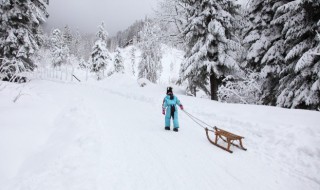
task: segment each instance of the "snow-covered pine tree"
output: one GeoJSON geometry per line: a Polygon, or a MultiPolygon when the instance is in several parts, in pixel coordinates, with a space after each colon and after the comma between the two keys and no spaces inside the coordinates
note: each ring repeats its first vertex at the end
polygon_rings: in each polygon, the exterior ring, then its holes
{"type": "Polygon", "coordinates": [[[51,45],[52,63],[53,67],[59,67],[67,63],[67,61],[69,54],[69,49],[65,43],[64,44],[64,39],[62,34],[60,30],[58,29],[54,29],[52,33],[51,41],[51,45]]]}
{"type": "Polygon", "coordinates": [[[292,0],[285,3],[277,9],[277,10],[273,24],[283,26],[281,33],[283,41],[282,40],[282,45],[285,49],[285,64],[280,74],[280,79],[278,91],[277,105],[283,107],[292,108],[315,109],[320,109],[320,56],[313,53],[315,52],[319,52],[320,48],[317,39],[317,32],[318,28],[317,24],[320,20],[320,0],[292,0]]]}
{"type": "Polygon", "coordinates": [[[279,80],[279,73],[281,72],[284,61],[284,56],[283,41],[281,37],[281,26],[271,24],[272,22],[277,8],[283,4],[286,0],[278,1],[280,0],[271,0],[267,1],[261,0],[251,0],[249,3],[249,9],[246,17],[250,20],[251,24],[249,27],[244,29],[244,38],[243,42],[245,47],[247,47],[246,66],[245,64],[246,69],[252,70],[261,73],[260,77],[262,90],[259,102],[268,105],[276,105],[276,96],[279,80]]]}
{"type": "Polygon", "coordinates": [[[126,29],[127,30],[117,32],[116,36],[115,36],[110,39],[111,41],[111,47],[115,49],[117,47],[125,47],[133,43],[135,37],[138,36],[139,32],[143,29],[144,25],[144,21],[140,20],[138,20],[126,29]]]}
{"type": "Polygon", "coordinates": [[[66,25],[63,30],[63,34],[62,32],[64,44],[66,44],[70,51],[73,47],[72,46],[73,41],[73,37],[70,27],[67,25],[66,25]]]}
{"type": "Polygon", "coordinates": [[[77,57],[83,57],[80,52],[81,52],[81,41],[82,41],[80,32],[78,31],[80,30],[76,30],[75,34],[73,38],[72,44],[72,48],[70,49],[71,53],[75,55],[77,57]]]}
{"type": "Polygon", "coordinates": [[[136,49],[133,45],[130,51],[130,53],[131,67],[133,76],[135,76],[135,69],[136,55],[136,49]]]}
{"type": "Polygon", "coordinates": [[[33,56],[39,48],[41,41],[41,24],[45,22],[47,17],[49,16],[46,10],[49,0],[3,0],[0,4],[0,80],[7,80],[14,81],[15,79],[19,80],[18,74],[23,72],[32,71],[36,67],[32,59],[33,56]]]}
{"type": "Polygon", "coordinates": [[[79,62],[79,66],[81,69],[85,70],[91,65],[87,64],[89,63],[87,62],[82,58],[80,58],[79,62]]]}
{"type": "Polygon", "coordinates": [[[93,47],[96,40],[96,39],[95,35],[91,34],[87,34],[82,36],[80,45],[79,50],[80,55],[86,60],[91,59],[92,47],[93,47]]]}
{"type": "Polygon", "coordinates": [[[241,46],[234,36],[236,25],[236,18],[238,6],[231,0],[221,0],[217,1],[207,0],[181,0],[186,9],[184,17],[188,19],[182,29],[186,42],[187,49],[184,62],[182,64],[180,75],[180,81],[184,81],[187,80],[191,89],[195,89],[195,87],[201,88],[206,92],[210,92],[212,100],[218,100],[217,91],[222,79],[230,75],[234,75],[240,68],[236,60],[235,51],[241,50],[241,46]],[[202,84],[210,82],[210,90],[207,90],[207,86],[202,84]]]}
{"type": "Polygon", "coordinates": [[[256,71],[260,72],[262,67],[261,61],[266,53],[276,40],[277,41],[281,36],[281,32],[279,28],[271,24],[276,11],[273,6],[277,7],[282,4],[281,1],[275,0],[266,1],[264,0],[251,0],[247,11],[245,16],[249,21],[248,26],[243,29],[244,40],[243,41],[244,46],[247,47],[246,65],[245,67],[250,69],[256,71]]]}
{"type": "Polygon", "coordinates": [[[102,79],[104,76],[104,70],[105,70],[107,66],[109,61],[111,61],[111,58],[109,52],[107,48],[106,42],[108,34],[106,30],[105,29],[104,23],[102,23],[98,28],[100,29],[99,30],[96,35],[97,40],[96,41],[93,47],[93,50],[91,54],[91,60],[92,64],[91,68],[91,72],[95,72],[98,80],[102,79]]]}
{"type": "Polygon", "coordinates": [[[150,22],[146,22],[144,28],[140,34],[140,38],[141,42],[140,42],[139,46],[141,50],[141,59],[138,68],[139,71],[138,78],[145,78],[154,83],[156,83],[159,78],[162,71],[161,59],[162,59],[161,43],[160,43],[158,34],[160,33],[160,28],[155,24],[151,24],[150,22]]]}
{"type": "Polygon", "coordinates": [[[118,73],[124,73],[124,66],[122,54],[120,48],[116,48],[114,60],[114,64],[115,72],[118,73]]]}

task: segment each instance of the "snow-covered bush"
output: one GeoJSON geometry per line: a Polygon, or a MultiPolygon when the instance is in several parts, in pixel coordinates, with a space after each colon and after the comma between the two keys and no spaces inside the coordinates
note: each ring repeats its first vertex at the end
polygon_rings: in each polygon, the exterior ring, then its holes
{"type": "Polygon", "coordinates": [[[143,78],[139,78],[138,81],[138,83],[140,87],[144,87],[148,85],[149,83],[150,85],[150,81],[147,79],[143,78]]]}
{"type": "Polygon", "coordinates": [[[260,74],[252,71],[249,71],[244,77],[240,79],[236,79],[232,77],[228,77],[226,78],[222,81],[223,85],[219,88],[218,93],[219,100],[223,102],[234,103],[252,104],[256,104],[259,103],[259,99],[261,95],[261,83],[259,78],[260,74]]]}
{"type": "Polygon", "coordinates": [[[81,58],[79,62],[79,67],[84,70],[88,69],[91,65],[90,64],[90,63],[86,61],[82,58],[81,58]]]}

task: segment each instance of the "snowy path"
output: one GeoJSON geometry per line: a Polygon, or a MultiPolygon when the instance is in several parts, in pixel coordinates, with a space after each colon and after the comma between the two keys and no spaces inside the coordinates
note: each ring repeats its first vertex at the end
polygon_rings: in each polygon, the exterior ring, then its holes
{"type": "MultiPolygon", "coordinates": [[[[163,130],[163,117],[161,113],[161,104],[164,88],[152,85],[141,89],[134,81],[115,79],[97,84],[68,84],[43,81],[36,81],[23,88],[31,95],[20,99],[17,104],[5,104],[3,99],[0,105],[6,105],[8,111],[0,110],[1,119],[5,124],[0,130],[0,138],[8,134],[12,137],[23,136],[20,140],[15,138],[0,140],[0,151],[10,158],[0,159],[3,170],[0,174],[6,180],[0,180],[0,186],[7,190],[29,189],[38,190],[125,189],[229,189],[267,189],[306,189],[315,190],[320,188],[320,149],[313,144],[320,144],[320,129],[314,125],[319,123],[320,113],[297,110],[289,110],[259,106],[229,105],[178,95],[187,110],[207,121],[246,137],[244,144],[248,148],[247,152],[233,148],[234,153],[230,154],[215,147],[208,142],[202,129],[198,127],[180,111],[181,130],[177,133],[163,130]],[[30,109],[30,113],[16,115],[18,122],[11,122],[17,110],[30,109]],[[22,126],[30,127],[27,133],[21,134],[22,126]],[[10,147],[26,150],[22,152],[4,149],[10,147]],[[41,118],[28,120],[22,118],[35,115],[41,118]],[[20,157],[20,159],[9,161],[12,156],[20,157]],[[11,116],[7,120],[3,116],[11,116]]],[[[0,93],[16,92],[20,89],[9,89],[0,93]]]]}

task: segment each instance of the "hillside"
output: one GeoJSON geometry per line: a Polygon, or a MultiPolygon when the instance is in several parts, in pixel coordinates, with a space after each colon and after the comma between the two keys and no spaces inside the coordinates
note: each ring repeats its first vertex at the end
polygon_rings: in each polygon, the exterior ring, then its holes
{"type": "Polygon", "coordinates": [[[30,189],[34,190],[127,189],[210,189],[223,190],[227,189],[268,190],[288,189],[295,190],[305,189],[316,190],[320,188],[320,148],[316,145],[320,144],[319,112],[286,109],[264,106],[225,104],[203,99],[186,96],[175,86],[174,91],[184,105],[187,111],[207,122],[245,137],[244,144],[248,151],[243,151],[232,146],[234,153],[230,154],[210,144],[206,138],[205,131],[196,124],[181,111],[179,113],[181,129],[178,133],[164,130],[164,119],[161,113],[161,105],[166,86],[150,84],[141,88],[134,78],[126,75],[115,75],[102,81],[74,82],[67,82],[48,80],[33,80],[26,84],[17,84],[1,83],[0,114],[0,188],[6,190],[30,189]],[[14,104],[13,100],[21,91],[21,95],[14,104]]]}

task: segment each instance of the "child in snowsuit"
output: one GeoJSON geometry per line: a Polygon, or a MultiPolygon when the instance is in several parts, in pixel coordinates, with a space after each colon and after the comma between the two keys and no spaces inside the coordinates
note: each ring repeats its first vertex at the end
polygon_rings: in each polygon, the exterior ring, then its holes
{"type": "Polygon", "coordinates": [[[172,129],[176,132],[178,132],[179,125],[178,118],[178,114],[177,105],[179,106],[182,111],[183,109],[183,105],[182,105],[177,97],[173,95],[172,88],[173,87],[168,87],[167,90],[167,96],[164,98],[162,108],[162,114],[165,115],[165,130],[170,130],[170,121],[171,117],[173,118],[173,122],[174,128],[172,129]]]}

